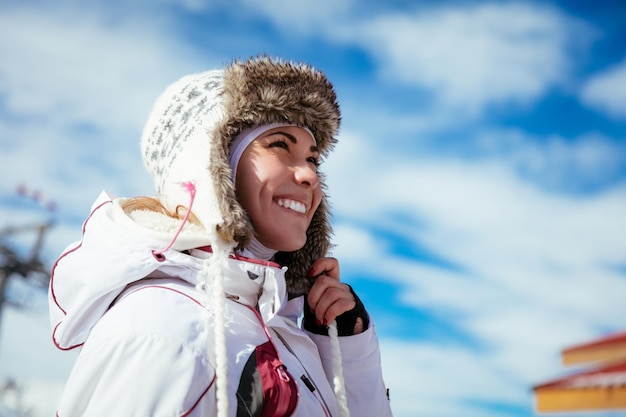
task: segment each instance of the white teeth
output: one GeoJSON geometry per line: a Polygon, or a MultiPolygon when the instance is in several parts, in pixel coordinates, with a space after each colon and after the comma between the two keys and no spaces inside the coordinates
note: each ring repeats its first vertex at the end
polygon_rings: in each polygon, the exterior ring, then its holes
{"type": "Polygon", "coordinates": [[[306,206],[302,203],[297,201],[286,199],[279,199],[278,201],[277,199],[277,204],[282,207],[287,208],[299,213],[304,214],[306,213],[306,206]]]}

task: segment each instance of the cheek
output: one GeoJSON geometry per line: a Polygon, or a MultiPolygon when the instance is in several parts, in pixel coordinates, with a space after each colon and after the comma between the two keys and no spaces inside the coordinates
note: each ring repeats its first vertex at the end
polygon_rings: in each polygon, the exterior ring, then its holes
{"type": "Polygon", "coordinates": [[[269,158],[265,162],[255,165],[255,174],[259,182],[263,184],[267,187],[272,188],[285,181],[289,174],[283,163],[280,160],[269,158]]]}
{"type": "Polygon", "coordinates": [[[245,169],[238,170],[235,187],[235,194],[237,199],[244,209],[249,212],[254,209],[254,203],[255,199],[258,200],[258,197],[255,198],[259,191],[259,181],[252,171],[245,169]]]}
{"type": "Polygon", "coordinates": [[[282,163],[274,158],[268,158],[260,160],[253,160],[246,168],[246,182],[255,184],[254,188],[258,189],[265,188],[272,188],[278,183],[284,180],[285,171],[282,163]]]}
{"type": "Polygon", "coordinates": [[[235,192],[237,199],[244,209],[252,219],[253,223],[257,222],[259,216],[264,216],[269,204],[271,204],[273,193],[276,187],[276,177],[275,168],[270,164],[262,164],[253,160],[247,165],[240,167],[237,174],[235,192]]]}
{"type": "Polygon", "coordinates": [[[319,188],[317,188],[313,196],[312,205],[309,217],[309,222],[310,222],[314,214],[319,207],[320,204],[322,199],[322,190],[319,188]]]}

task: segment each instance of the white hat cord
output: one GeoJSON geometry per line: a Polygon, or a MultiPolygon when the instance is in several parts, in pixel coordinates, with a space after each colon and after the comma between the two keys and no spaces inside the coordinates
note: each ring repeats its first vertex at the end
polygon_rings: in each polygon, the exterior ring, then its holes
{"type": "Polygon", "coordinates": [[[330,338],[333,372],[333,378],[334,392],[337,400],[340,417],[350,417],[350,413],[348,407],[345,386],[345,381],[343,377],[343,373],[342,360],[339,339],[336,320],[328,324],[328,334],[330,338]]]}
{"type": "MultiPolygon", "coordinates": [[[[213,256],[204,260],[202,272],[204,279],[197,286],[200,292],[208,298],[202,303],[207,313],[207,321],[212,313],[214,317],[214,344],[216,355],[216,396],[218,413],[218,417],[227,417],[229,406],[227,383],[228,361],[227,356],[225,334],[225,297],[223,273],[222,267],[227,261],[235,245],[226,242],[215,233],[213,237],[213,243],[212,248],[213,256]],[[212,297],[212,312],[209,301],[212,297]]],[[[191,213],[196,193],[196,189],[193,181],[180,184],[190,194],[190,201],[180,225],[168,245],[162,249],[151,251],[157,261],[162,262],[166,260],[165,252],[171,248],[181,232],[191,213]]]]}
{"type": "MultiPolygon", "coordinates": [[[[233,249],[233,246],[223,242],[212,245],[213,256],[204,261],[205,292],[211,290],[213,304],[212,309],[209,308],[210,304],[206,303],[205,308],[209,314],[214,314],[214,335],[215,339],[214,343],[216,354],[216,394],[218,417],[226,417],[229,415],[228,382],[227,374],[228,370],[228,361],[226,345],[225,326],[225,317],[226,313],[224,284],[223,273],[223,265],[227,262],[229,255],[233,249]]],[[[221,240],[216,233],[215,238],[221,240]]]]}

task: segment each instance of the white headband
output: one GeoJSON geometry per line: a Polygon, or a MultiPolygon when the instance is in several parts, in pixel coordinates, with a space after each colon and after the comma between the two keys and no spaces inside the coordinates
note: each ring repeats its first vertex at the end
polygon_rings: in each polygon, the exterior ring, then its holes
{"type": "Polygon", "coordinates": [[[245,129],[235,137],[229,146],[230,150],[229,162],[231,166],[233,183],[235,183],[238,164],[241,157],[247,147],[257,138],[266,132],[277,127],[290,126],[299,127],[307,131],[313,139],[314,143],[316,144],[315,138],[311,131],[307,127],[284,123],[275,123],[271,124],[263,125],[245,129]]]}

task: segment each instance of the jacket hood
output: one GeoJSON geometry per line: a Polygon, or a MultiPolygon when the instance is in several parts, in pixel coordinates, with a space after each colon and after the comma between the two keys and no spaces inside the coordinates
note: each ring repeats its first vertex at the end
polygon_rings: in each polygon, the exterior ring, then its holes
{"type": "MultiPolygon", "coordinates": [[[[161,230],[143,228],[125,214],[118,202],[103,192],[92,206],[91,212],[83,226],[83,233],[81,241],[68,247],[57,260],[52,269],[49,294],[50,317],[53,330],[53,339],[58,348],[66,350],[83,344],[93,326],[107,310],[128,285],[147,277],[157,269],[184,262],[184,254],[170,249],[166,261],[160,262],[152,255],[152,250],[158,250],[164,247],[171,238],[171,231],[176,228],[175,220],[160,222],[161,230]]],[[[180,245],[201,246],[206,240],[206,236],[193,229],[193,225],[189,224],[176,243],[180,245]]]]}
{"type": "MultiPolygon", "coordinates": [[[[63,351],[82,345],[92,328],[111,306],[131,285],[140,283],[147,278],[162,279],[173,278],[183,280],[195,286],[204,284],[206,279],[205,259],[212,255],[201,250],[190,250],[191,254],[180,252],[184,248],[200,248],[208,245],[207,235],[200,227],[187,222],[173,246],[167,250],[162,260],[155,258],[151,251],[164,249],[182,222],[162,214],[143,210],[129,212],[121,208],[125,199],[113,199],[104,191],[94,203],[90,215],[84,223],[82,241],[67,248],[53,266],[50,283],[49,300],[51,325],[53,329],[53,342],[63,351]]],[[[283,272],[271,262],[247,262],[231,258],[224,267],[228,269],[225,289],[227,293],[237,295],[240,301],[258,308],[266,322],[270,320],[284,304],[286,298],[285,283],[282,277],[283,272]],[[253,276],[264,278],[253,280],[247,271],[255,272],[253,276]]]]}
{"type": "MultiPolygon", "coordinates": [[[[308,128],[314,135],[322,158],[326,157],[335,145],[340,122],[340,113],[334,88],[323,73],[306,64],[294,63],[263,56],[243,61],[235,61],[223,69],[204,72],[184,77],[170,85],[157,100],[145,126],[141,142],[144,162],[155,183],[157,193],[170,209],[191,204],[188,193],[181,187],[181,183],[193,182],[197,191],[192,211],[199,220],[208,239],[215,245],[222,241],[233,247],[244,248],[255,234],[250,219],[236,198],[231,167],[228,160],[230,143],[243,129],[268,124],[289,124],[308,128]]],[[[289,292],[305,293],[310,285],[307,272],[312,262],[326,254],[330,247],[331,227],[323,174],[319,175],[324,196],[307,231],[307,241],[304,247],[294,252],[279,252],[274,259],[288,268],[286,276],[289,292]]]]}

